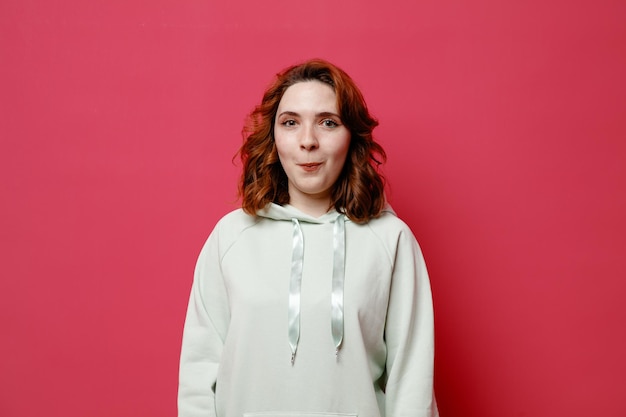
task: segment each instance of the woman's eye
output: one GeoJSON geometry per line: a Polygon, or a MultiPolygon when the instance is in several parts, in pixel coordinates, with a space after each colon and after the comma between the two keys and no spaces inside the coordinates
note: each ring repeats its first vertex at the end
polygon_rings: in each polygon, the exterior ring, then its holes
{"type": "Polygon", "coordinates": [[[335,121],[331,119],[326,119],[322,121],[323,126],[328,127],[337,127],[339,124],[335,121]]]}
{"type": "Polygon", "coordinates": [[[294,120],[290,119],[283,121],[281,124],[288,127],[294,126],[297,123],[294,120]]]}

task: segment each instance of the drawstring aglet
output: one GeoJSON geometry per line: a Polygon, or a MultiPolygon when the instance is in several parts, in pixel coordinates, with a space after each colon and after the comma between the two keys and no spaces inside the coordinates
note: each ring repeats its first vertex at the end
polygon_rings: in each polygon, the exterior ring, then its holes
{"type": "Polygon", "coordinates": [[[296,352],[292,353],[291,358],[291,363],[292,367],[294,365],[295,357],[295,353],[296,352]]]}

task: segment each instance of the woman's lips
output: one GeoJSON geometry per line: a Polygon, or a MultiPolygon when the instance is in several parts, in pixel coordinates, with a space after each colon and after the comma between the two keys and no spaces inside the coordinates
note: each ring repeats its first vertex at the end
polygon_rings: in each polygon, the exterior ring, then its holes
{"type": "Polygon", "coordinates": [[[321,162],[317,163],[310,163],[298,164],[304,171],[309,172],[313,172],[317,170],[322,164],[321,162]]]}

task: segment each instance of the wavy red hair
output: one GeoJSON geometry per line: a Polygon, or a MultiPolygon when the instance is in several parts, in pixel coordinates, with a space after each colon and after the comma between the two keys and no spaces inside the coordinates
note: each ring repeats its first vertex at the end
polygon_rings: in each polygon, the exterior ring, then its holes
{"type": "Polygon", "coordinates": [[[380,215],[385,205],[384,187],[386,182],[377,168],[387,159],[383,148],[373,139],[372,132],[379,122],[370,115],[361,92],[353,81],[343,70],[324,60],[314,59],[291,67],[277,74],[275,79],[265,92],[261,102],[250,114],[242,132],[244,142],[238,153],[244,166],[239,185],[239,191],[244,211],[252,215],[272,202],[281,205],[289,203],[288,183],[287,176],[280,163],[274,140],[274,124],[279,103],[286,89],[299,82],[317,80],[332,87],[337,97],[337,105],[342,123],[349,129],[351,136],[349,151],[342,171],[332,190],[331,197],[331,206],[355,222],[362,223],[380,215]]]}

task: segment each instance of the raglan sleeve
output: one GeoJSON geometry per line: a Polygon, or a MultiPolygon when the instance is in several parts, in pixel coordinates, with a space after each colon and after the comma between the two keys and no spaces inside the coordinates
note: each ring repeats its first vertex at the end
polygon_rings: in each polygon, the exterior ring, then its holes
{"type": "Polygon", "coordinates": [[[406,225],[399,235],[396,248],[385,330],[385,338],[387,349],[386,371],[387,375],[385,394],[386,417],[437,417],[438,413],[433,387],[434,367],[434,321],[431,289],[427,270],[421,250],[412,232],[406,225]]]}
{"type": "Polygon", "coordinates": [[[215,392],[217,373],[230,318],[230,314],[227,294],[221,269],[219,227],[219,222],[203,247],[196,264],[190,297],[184,326],[180,359],[178,398],[178,417],[216,417],[215,392]]]}

